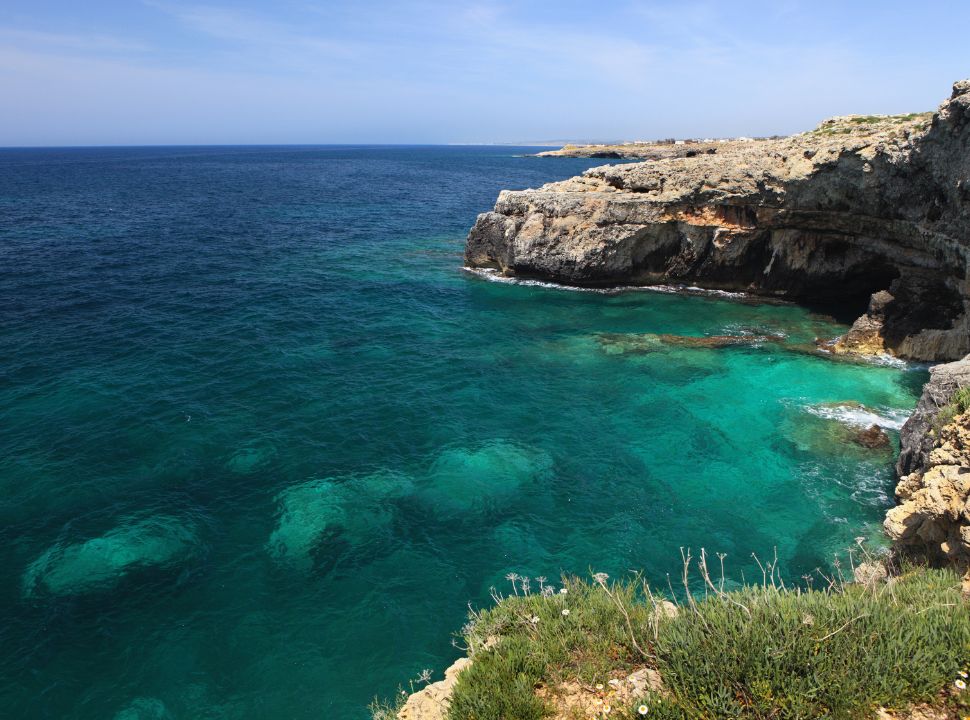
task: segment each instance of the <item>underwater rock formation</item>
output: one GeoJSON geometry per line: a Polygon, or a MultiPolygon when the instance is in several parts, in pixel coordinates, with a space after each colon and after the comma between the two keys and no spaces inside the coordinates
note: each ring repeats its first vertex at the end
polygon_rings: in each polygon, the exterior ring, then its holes
{"type": "Polygon", "coordinates": [[[853,436],[852,440],[857,444],[868,449],[872,449],[890,447],[890,438],[882,428],[874,424],[865,429],[857,431],[853,436]]]}
{"type": "Polygon", "coordinates": [[[146,697],[139,697],[132,701],[129,705],[114,716],[114,720],[171,720],[172,716],[162,701],[156,698],[146,697]]]}
{"type": "Polygon", "coordinates": [[[602,333],[597,336],[597,340],[604,351],[610,354],[622,354],[626,353],[643,354],[660,351],[666,347],[674,347],[708,349],[720,349],[730,347],[760,347],[767,343],[780,343],[779,337],[763,335],[724,335],[690,336],[671,334],[637,333],[639,334],[602,333]]]}
{"type": "Polygon", "coordinates": [[[280,563],[304,570],[310,569],[314,563],[314,552],[327,535],[344,537],[353,547],[360,547],[372,542],[381,536],[393,520],[392,502],[411,494],[415,488],[411,477],[386,470],[362,477],[314,479],[288,488],[279,494],[276,499],[279,505],[279,520],[267,543],[268,554],[280,563]]]}
{"type": "Polygon", "coordinates": [[[936,113],[889,117],[846,117],[827,121],[813,131],[778,140],[720,142],[713,152],[590,169],[579,177],[523,191],[502,191],[493,210],[479,216],[466,241],[465,264],[470,267],[495,269],[505,274],[588,286],[683,283],[834,306],[865,313],[834,351],[891,354],[924,361],[953,360],[970,352],[967,273],[970,239],[970,81],[961,81],[936,113]]]}
{"type": "Polygon", "coordinates": [[[126,521],[103,535],[80,542],[55,544],[28,566],[23,577],[22,589],[25,597],[49,595],[61,596],[103,590],[114,586],[126,575],[140,568],[168,566],[183,562],[192,556],[199,548],[194,526],[175,517],[158,516],[138,521],[126,521]]]}
{"type": "Polygon", "coordinates": [[[553,464],[551,457],[545,452],[503,441],[494,441],[474,449],[458,448],[443,451],[433,463],[421,494],[422,499],[440,516],[446,517],[474,513],[483,514],[503,507],[513,500],[519,492],[550,475],[553,464]]]}

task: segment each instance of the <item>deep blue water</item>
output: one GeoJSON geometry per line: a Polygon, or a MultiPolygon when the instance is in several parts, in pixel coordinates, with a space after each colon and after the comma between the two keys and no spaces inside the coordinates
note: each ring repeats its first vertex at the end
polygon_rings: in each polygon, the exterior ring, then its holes
{"type": "Polygon", "coordinates": [[[897,425],[914,403],[924,373],[919,369],[841,364],[795,351],[793,346],[845,328],[797,307],[638,291],[606,294],[490,282],[460,270],[464,235],[502,188],[520,188],[568,177],[602,160],[536,160],[504,147],[222,147],[34,150],[0,150],[0,713],[10,718],[364,718],[370,698],[389,695],[426,666],[438,672],[459,653],[449,643],[471,602],[481,605],[509,571],[556,578],[562,572],[643,570],[659,586],[678,568],[680,545],[726,552],[733,578],[755,570],[750,553],[777,554],[784,572],[792,579],[825,563],[856,536],[876,534],[892,490],[892,453],[864,451],[844,440],[848,422],[897,425]],[[772,334],[783,342],[714,349],[645,344],[641,334],[772,334]]]}

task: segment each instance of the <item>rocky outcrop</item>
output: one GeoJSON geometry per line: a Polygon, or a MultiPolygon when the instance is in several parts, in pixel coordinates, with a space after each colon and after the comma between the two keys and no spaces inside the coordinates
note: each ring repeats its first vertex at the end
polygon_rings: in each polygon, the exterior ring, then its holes
{"type": "Polygon", "coordinates": [[[524,191],[502,191],[493,211],[480,215],[466,242],[466,265],[578,285],[683,283],[829,305],[865,313],[846,337],[831,348],[836,352],[886,352],[921,361],[953,360],[970,352],[968,265],[970,257],[970,81],[962,81],[936,113],[893,117],[851,117],[828,120],[813,131],[778,140],[718,142],[709,152],[590,169],[582,176],[524,191]]]}
{"type": "Polygon", "coordinates": [[[897,468],[900,478],[895,492],[900,503],[888,512],[884,524],[885,530],[900,549],[916,553],[930,560],[952,563],[964,574],[970,591],[970,412],[952,402],[959,388],[970,387],[970,355],[963,360],[934,368],[916,410],[901,430],[901,452],[897,468]]]}
{"type": "Polygon", "coordinates": [[[637,142],[614,144],[567,145],[560,149],[540,152],[535,157],[564,157],[587,158],[654,160],[682,157],[693,157],[699,154],[715,154],[727,141],[714,140],[706,141],[677,141],[668,140],[655,142],[637,142]]]}
{"type": "Polygon", "coordinates": [[[924,386],[916,408],[900,430],[900,453],[896,468],[899,478],[929,468],[929,456],[938,441],[933,429],[941,410],[949,404],[959,389],[970,386],[970,355],[959,361],[935,366],[930,369],[930,379],[924,386]]]}
{"type": "Polygon", "coordinates": [[[462,657],[445,670],[445,679],[430,684],[409,696],[397,715],[398,720],[445,720],[447,713],[450,699],[459,674],[471,664],[472,660],[467,657],[462,657]]]}

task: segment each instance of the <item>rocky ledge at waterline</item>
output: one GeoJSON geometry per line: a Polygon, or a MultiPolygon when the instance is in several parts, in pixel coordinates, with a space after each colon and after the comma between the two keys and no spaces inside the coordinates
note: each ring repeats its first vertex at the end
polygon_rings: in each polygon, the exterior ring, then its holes
{"type": "Polygon", "coordinates": [[[925,386],[916,410],[903,427],[900,434],[901,451],[897,465],[899,479],[895,494],[900,504],[888,511],[884,527],[898,549],[919,555],[933,563],[950,563],[963,574],[965,592],[970,596],[970,355],[960,361],[937,366],[931,370],[931,379],[925,386]]]}
{"type": "Polygon", "coordinates": [[[836,352],[887,353],[920,361],[955,360],[970,352],[970,285],[967,274],[970,255],[970,82],[956,82],[950,98],[934,114],[838,118],[824,122],[815,130],[779,140],[720,142],[701,153],[590,169],[579,177],[523,191],[502,191],[493,210],[479,216],[466,241],[465,262],[471,268],[492,268],[510,276],[531,277],[578,285],[681,283],[835,306],[862,314],[850,332],[830,346],[836,352]]]}

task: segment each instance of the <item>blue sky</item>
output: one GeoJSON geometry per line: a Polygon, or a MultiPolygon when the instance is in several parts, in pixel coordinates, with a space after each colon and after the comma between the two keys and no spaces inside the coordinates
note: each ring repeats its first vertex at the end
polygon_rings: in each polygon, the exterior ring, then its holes
{"type": "Polygon", "coordinates": [[[838,1],[715,2],[630,0],[626,2],[431,2],[197,1],[167,0],[5,0],[0,7],[0,146],[251,143],[471,143],[775,134],[808,129],[827,116],[851,113],[890,113],[932,109],[946,96],[953,81],[970,75],[965,33],[970,23],[970,3],[838,1]]]}

